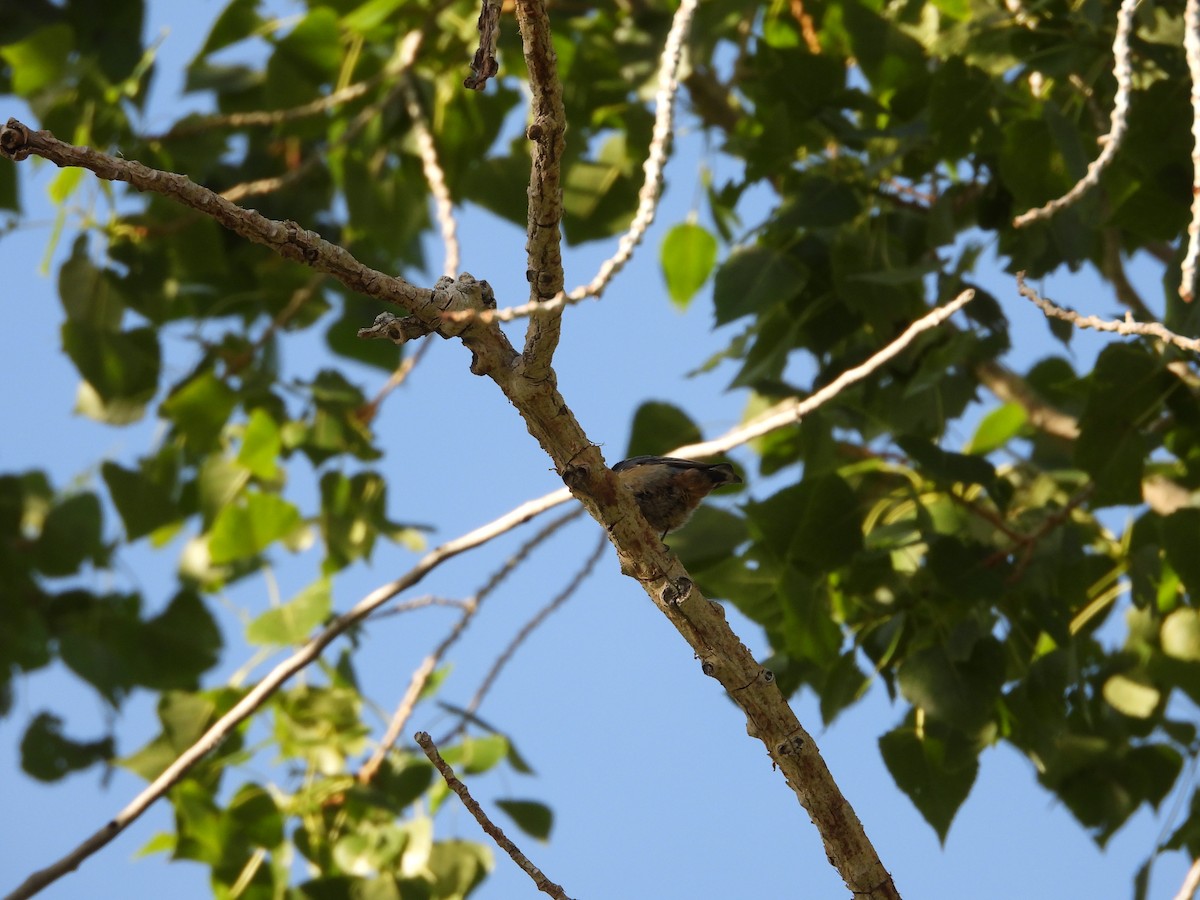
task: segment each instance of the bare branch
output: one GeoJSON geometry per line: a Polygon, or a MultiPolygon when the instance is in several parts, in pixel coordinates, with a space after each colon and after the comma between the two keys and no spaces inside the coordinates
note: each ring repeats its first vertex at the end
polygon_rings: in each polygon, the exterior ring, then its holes
{"type": "Polygon", "coordinates": [[[482,311],[477,314],[486,322],[499,321],[505,322],[538,314],[559,314],[564,307],[590,297],[599,297],[611,281],[625,266],[655,218],[663,181],[663,173],[674,128],[674,102],[678,92],[678,73],[683,50],[698,0],[683,0],[677,9],[660,58],[654,129],[643,168],[645,178],[638,195],[639,205],[629,229],[619,240],[616,252],[602,263],[592,280],[566,293],[560,292],[551,299],[535,299],[525,304],[489,311],[482,311]]]}
{"type": "Polygon", "coordinates": [[[460,799],[464,806],[499,847],[504,850],[522,870],[526,872],[539,890],[559,900],[569,900],[562,887],[549,880],[488,817],[480,805],[470,794],[466,786],[456,776],[452,769],[441,756],[428,732],[419,732],[414,735],[415,740],[438,771],[447,785],[460,799]]]}
{"type": "Polygon", "coordinates": [[[935,328],[975,298],[975,291],[968,289],[944,306],[934,308],[931,312],[914,322],[894,340],[860,365],[844,371],[831,382],[802,400],[788,399],[770,408],[751,420],[714,439],[678,448],[672,454],[687,457],[718,455],[777,429],[795,423],[835,397],[849,386],[862,380],[896,356],[921,333],[935,328]]]}
{"type": "Polygon", "coordinates": [[[384,736],[358,774],[358,781],[363,784],[370,783],[400,736],[412,713],[421,694],[440,661],[462,635],[485,601],[528,556],[537,547],[548,539],[562,527],[582,514],[582,510],[576,508],[550,522],[527,541],[504,563],[472,597],[466,600],[461,615],[448,634],[421,663],[412,675],[407,689],[390,721],[384,736]]]}
{"type": "Polygon", "coordinates": [[[683,50],[691,25],[698,0],[682,0],[675,13],[660,59],[655,99],[656,109],[655,121],[646,161],[643,165],[645,178],[638,195],[639,205],[629,229],[620,239],[616,253],[602,263],[595,277],[586,285],[576,288],[566,296],[569,302],[600,295],[613,277],[624,267],[654,220],[662,189],[663,173],[674,128],[674,102],[679,89],[678,74],[683,50]]]}
{"type": "Polygon", "coordinates": [[[445,249],[444,256],[443,275],[453,278],[457,275],[460,263],[460,249],[452,200],[438,156],[434,140],[421,105],[415,82],[410,73],[406,72],[401,77],[401,87],[425,177],[435,201],[436,219],[439,224],[445,249]]]}
{"type": "Polygon", "coordinates": [[[348,611],[339,616],[301,648],[277,665],[234,706],[213,725],[111,820],[72,851],[48,867],[34,872],[4,900],[24,900],[78,867],[83,861],[109,843],[184,776],[187,772],[257,710],[282,684],[317,658],[326,646],[387,601],[416,584],[432,570],[453,557],[493,539],[569,498],[567,491],[563,489],[524,504],[496,520],[442,545],[425,556],[405,575],[371,592],[348,611]]]}
{"type": "MultiPolygon", "coordinates": [[[[378,119],[380,112],[394,103],[403,94],[407,74],[414,63],[425,36],[421,29],[408,33],[401,42],[394,59],[394,74],[398,82],[383,96],[357,113],[346,128],[338,136],[337,145],[343,146],[352,144],[367,126],[378,119]]],[[[296,167],[282,175],[240,183],[222,191],[221,196],[235,204],[251,196],[259,196],[280,190],[304,177],[321,161],[327,157],[327,150],[323,153],[312,153],[296,167]]]]}
{"type": "Polygon", "coordinates": [[[359,413],[363,422],[371,422],[378,413],[379,409],[386,397],[403,384],[411,373],[427,354],[433,343],[429,340],[424,340],[414,352],[404,357],[386,382],[371,401],[363,406],[359,413]]]}
{"type": "Polygon", "coordinates": [[[1190,338],[1175,334],[1157,322],[1138,322],[1133,320],[1131,314],[1127,312],[1125,320],[1105,320],[1093,315],[1085,316],[1042,297],[1024,282],[1024,272],[1017,274],[1018,292],[1039,307],[1048,318],[1056,318],[1070,323],[1079,329],[1093,329],[1104,332],[1151,337],[1191,352],[1200,352],[1200,339],[1190,338]]]}
{"type": "MultiPolygon", "coordinates": [[[[475,713],[500,674],[519,648],[544,621],[571,598],[581,585],[591,574],[602,556],[607,544],[605,536],[601,535],[594,550],[563,590],[540,609],[522,627],[493,663],[465,709],[468,714],[475,713]]],[[[466,721],[464,718],[451,734],[452,737],[461,730],[466,721]]]]}
{"type": "MultiPolygon", "coordinates": [[[[563,290],[564,278],[561,253],[562,188],[561,167],[565,144],[566,118],[552,37],[544,0],[516,0],[516,9],[532,96],[531,121],[525,134],[532,143],[527,226],[527,278],[530,284],[530,302],[549,301],[563,290]]],[[[545,377],[558,343],[561,329],[561,308],[555,308],[532,318],[528,325],[523,357],[533,379],[545,377]]]]}
{"type": "Polygon", "coordinates": [[[1193,300],[1198,264],[1200,260],[1200,0],[1187,0],[1184,15],[1184,46],[1191,82],[1192,126],[1193,148],[1192,152],[1193,184],[1192,217],[1188,227],[1188,247],[1181,270],[1180,297],[1189,304],[1193,300]]]}
{"type": "Polygon", "coordinates": [[[1131,60],[1130,39],[1133,31],[1134,15],[1139,0],[1122,0],[1117,19],[1117,27],[1113,45],[1114,63],[1113,71],[1117,84],[1109,134],[1100,139],[1103,145],[1100,154],[1089,165],[1086,173],[1067,193],[1037,208],[1026,211],[1013,220],[1014,227],[1021,227],[1038,220],[1047,219],[1060,210],[1074,203],[1088,191],[1099,183],[1100,175],[1116,155],[1127,129],[1129,102],[1132,86],[1133,69],[1131,60]]]}
{"type": "Polygon", "coordinates": [[[1029,422],[1032,426],[1049,435],[1072,441],[1078,438],[1080,433],[1078,419],[1060,410],[1037,395],[1025,380],[999,363],[989,360],[976,363],[973,369],[975,376],[1002,402],[1013,402],[1024,408],[1029,422]]]}
{"type": "Polygon", "coordinates": [[[490,286],[463,272],[457,280],[440,279],[434,290],[419,288],[398,277],[375,270],[359,262],[349,251],[292,222],[271,220],[252,209],[244,209],[182,175],[153,169],[140,163],[60,141],[47,131],[35,131],[11,118],[0,131],[0,155],[19,162],[35,154],[58,165],[86,168],[105,180],[127,182],[139,190],[158,193],[206,215],[224,227],[253,242],[267,246],[281,256],[331,275],[352,291],[401,307],[412,315],[403,320],[384,312],[375,325],[359,331],[360,337],[389,333],[388,325],[393,321],[405,323],[409,331],[460,337],[473,354],[471,372],[480,375],[509,364],[517,354],[501,330],[471,316],[458,320],[446,317],[462,309],[496,305],[490,286]]]}
{"type": "Polygon", "coordinates": [[[153,169],[135,161],[111,156],[85,147],[74,146],[58,140],[49,131],[33,131],[15,119],[10,119],[0,132],[0,154],[18,162],[34,154],[61,166],[86,168],[105,180],[127,182],[137,189],[161,194],[210,217],[226,228],[255,243],[265,245],[280,255],[332,275],[349,289],[405,308],[416,314],[431,301],[433,292],[365,266],[343,248],[322,239],[316,233],[303,229],[296,222],[271,220],[254,210],[242,208],[182,175],[153,169]]]}

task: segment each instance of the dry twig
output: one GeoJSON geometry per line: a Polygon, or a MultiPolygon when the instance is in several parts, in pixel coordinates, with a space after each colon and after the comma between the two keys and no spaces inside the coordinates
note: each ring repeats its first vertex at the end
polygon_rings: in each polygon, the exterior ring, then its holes
{"type": "Polygon", "coordinates": [[[1191,352],[1200,352],[1200,339],[1185,337],[1172,332],[1158,322],[1140,322],[1133,320],[1131,314],[1127,312],[1125,320],[1106,320],[1094,315],[1085,316],[1042,297],[1025,283],[1023,271],[1017,275],[1018,292],[1035,304],[1048,317],[1066,321],[1081,329],[1093,329],[1104,332],[1151,337],[1191,352]]]}
{"type": "Polygon", "coordinates": [[[1046,219],[1062,209],[1074,203],[1088,191],[1099,183],[1100,175],[1116,155],[1128,127],[1128,113],[1133,74],[1130,46],[1130,38],[1133,32],[1134,14],[1139,0],[1122,0],[1117,19],[1117,28],[1113,44],[1114,64],[1114,75],[1117,81],[1117,90],[1114,100],[1110,132],[1100,140],[1103,144],[1100,154],[1089,165],[1086,173],[1067,193],[1037,208],[1026,211],[1013,220],[1014,227],[1021,227],[1038,220],[1046,219]]]}
{"type": "Polygon", "coordinates": [[[438,771],[447,785],[460,799],[464,806],[499,847],[504,850],[523,871],[527,873],[539,890],[559,900],[569,900],[562,887],[548,879],[489,818],[477,801],[471,796],[467,788],[441,756],[430,735],[425,732],[419,732],[414,735],[415,740],[438,771]]]}
{"type": "Polygon", "coordinates": [[[556,533],[560,528],[581,515],[582,510],[577,508],[551,521],[520,547],[488,580],[474,595],[466,600],[459,618],[447,635],[430,654],[426,656],[412,675],[407,689],[390,721],[384,736],[358,774],[358,781],[364,785],[370,782],[401,734],[433,672],[449,650],[458,641],[485,601],[522,562],[527,559],[530,553],[556,533]]]}

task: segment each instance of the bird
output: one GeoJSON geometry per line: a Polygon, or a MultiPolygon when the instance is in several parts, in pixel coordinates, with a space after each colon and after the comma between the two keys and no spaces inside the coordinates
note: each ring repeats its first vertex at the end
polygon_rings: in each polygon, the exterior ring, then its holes
{"type": "Polygon", "coordinates": [[[641,455],[623,460],[613,465],[612,469],[622,484],[632,491],[642,513],[652,528],[662,533],[662,537],[684,526],[705,496],[715,488],[731,484],[741,484],[742,480],[728,463],[705,463],[681,458],[641,455]]]}

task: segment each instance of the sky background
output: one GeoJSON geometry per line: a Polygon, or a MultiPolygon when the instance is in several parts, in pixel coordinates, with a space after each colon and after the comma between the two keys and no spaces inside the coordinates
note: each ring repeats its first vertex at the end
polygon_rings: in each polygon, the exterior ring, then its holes
{"type": "MultiPolygon", "coordinates": [[[[555,829],[548,845],[507,829],[537,865],[575,897],[845,897],[847,892],[825,858],[816,830],[718,685],[701,674],[690,650],[608,551],[586,585],[532,637],[498,682],[480,714],[512,736],[537,773],[532,778],[503,769],[468,782],[476,797],[507,827],[493,801],[506,797],[541,800],[555,809],[555,829]]],[[[902,716],[879,686],[826,731],[808,693],[792,702],[903,894],[910,898],[1127,897],[1135,870],[1171,826],[1174,793],[1157,816],[1143,809],[1101,853],[1064,808],[1038,786],[1031,764],[1004,744],[983,753],[979,778],[943,846],[884,769],[876,740],[902,716]]],[[[658,266],[658,248],[666,228],[693,210],[702,165],[730,175],[729,164],[685,139],[677,141],[658,222],[604,298],[569,310],[556,363],[562,394],[611,462],[624,455],[633,413],[645,399],[667,400],[685,409],[710,437],[738,423],[747,397],[722,390],[733,374],[727,367],[690,379],[683,376],[728,343],[731,332],[712,331],[711,284],[683,314],[669,305],[658,266]]],[[[430,545],[449,540],[561,485],[550,464],[491,382],[468,373],[468,355],[456,341],[437,341],[408,384],[387,399],[377,425],[387,455],[374,466],[388,475],[391,518],[436,525],[430,545]]],[[[119,430],[71,414],[78,377],[60,349],[61,310],[53,276],[38,272],[55,214],[44,189],[56,170],[32,160],[19,166],[28,226],[0,237],[7,328],[0,330],[0,412],[11,425],[0,440],[0,471],[45,468],[58,486],[97,485],[103,458],[128,465],[154,441],[160,427],[153,419],[119,430]]],[[[13,714],[0,722],[0,800],[10,812],[0,823],[0,887],[7,890],[93,833],[144,786],[125,770],[88,771],[47,786],[20,773],[19,744],[26,722],[46,707],[65,716],[67,735],[84,740],[105,732],[111,714],[93,693],[57,665],[17,681],[13,714]]],[[[489,601],[455,651],[441,699],[464,705],[496,656],[522,624],[569,580],[593,548],[599,528],[586,518],[561,531],[489,601]]],[[[50,898],[202,898],[210,896],[206,868],[137,853],[155,833],[172,828],[170,808],[161,801],[120,837],[41,895],[50,898]]],[[[434,609],[373,622],[355,659],[363,686],[379,704],[378,734],[417,664],[453,623],[452,611],[434,609]]],[[[181,66],[197,51],[222,4],[151,2],[146,36],[165,35],[145,128],[155,131],[205,99],[181,97],[181,66]]],[[[491,282],[502,306],[525,301],[523,231],[478,210],[459,211],[464,270],[491,282]]],[[[320,551],[281,557],[271,576],[250,578],[216,601],[217,615],[233,635],[207,685],[221,684],[252,655],[235,637],[243,621],[267,608],[272,588],[286,599],[314,580],[320,551]]],[[[467,596],[540,525],[540,520],[436,571],[407,596],[467,596]]],[[[1009,310],[1015,347],[1008,362],[1018,368],[1063,349],[991,259],[979,275],[1009,310]]],[[[166,601],[181,541],[159,552],[139,544],[123,554],[114,576],[95,575],[94,586],[137,586],[153,610],[166,601]]],[[[335,578],[335,606],[343,611],[369,590],[407,571],[417,556],[381,542],[369,567],[359,566],[335,578]]],[[[1116,314],[1112,293],[1090,272],[1047,280],[1039,286],[1052,297],[1089,313],[1116,314]]],[[[158,733],[151,694],[132,696],[115,726],[124,755],[158,733]]],[[[496,850],[496,871],[475,896],[487,899],[534,896],[531,881],[496,850]]],[[[567,251],[567,286],[589,280],[615,240],[567,251]]],[[[436,835],[486,840],[461,805],[448,801],[437,814],[436,835]]],[[[1176,853],[1157,862],[1150,896],[1173,897],[1189,863],[1176,853]]],[[[287,339],[283,363],[301,373],[323,352],[317,327],[313,336],[287,339]]],[[[1135,262],[1132,279],[1156,308],[1161,306],[1160,271],[1135,262]]],[[[443,732],[454,720],[425,703],[407,728],[443,732]]],[[[1087,367],[1105,340],[1084,333],[1068,351],[1077,368],[1087,367]]],[[[727,606],[735,631],[760,656],[767,650],[756,628],[727,606]]],[[[740,206],[747,229],[767,213],[769,198],[759,193],[740,206]]],[[[742,451],[751,497],[771,492],[755,475],[754,454],[742,451]]],[[[359,366],[351,372],[372,396],[387,375],[359,366]]],[[[403,273],[429,284],[440,270],[441,249],[430,241],[431,274],[403,273]]],[[[313,508],[304,477],[294,477],[288,498],[313,508]]],[[[21,103],[5,96],[0,111],[37,126],[21,103]]],[[[190,357],[167,357],[167,379],[181,375],[190,357]]],[[[971,435],[959,424],[944,445],[958,450],[971,435]]],[[[251,776],[266,782],[273,775],[265,758],[251,776]]],[[[170,347],[189,353],[182,331],[169,337],[170,347]]],[[[1194,771],[1179,779],[1184,798],[1191,794],[1194,771]]],[[[806,383],[800,359],[788,374],[806,383]]],[[[95,190],[79,194],[104,210],[95,190]]]]}

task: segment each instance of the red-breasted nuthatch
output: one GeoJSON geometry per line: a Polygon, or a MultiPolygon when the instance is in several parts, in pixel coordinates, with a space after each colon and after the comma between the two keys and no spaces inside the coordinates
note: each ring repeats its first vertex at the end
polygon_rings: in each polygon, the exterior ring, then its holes
{"type": "Polygon", "coordinates": [[[644,517],[653,528],[664,535],[683,526],[707,494],[721,485],[742,483],[741,479],[728,463],[710,464],[672,457],[636,456],[617,463],[612,467],[622,484],[632,491],[644,517]]]}

